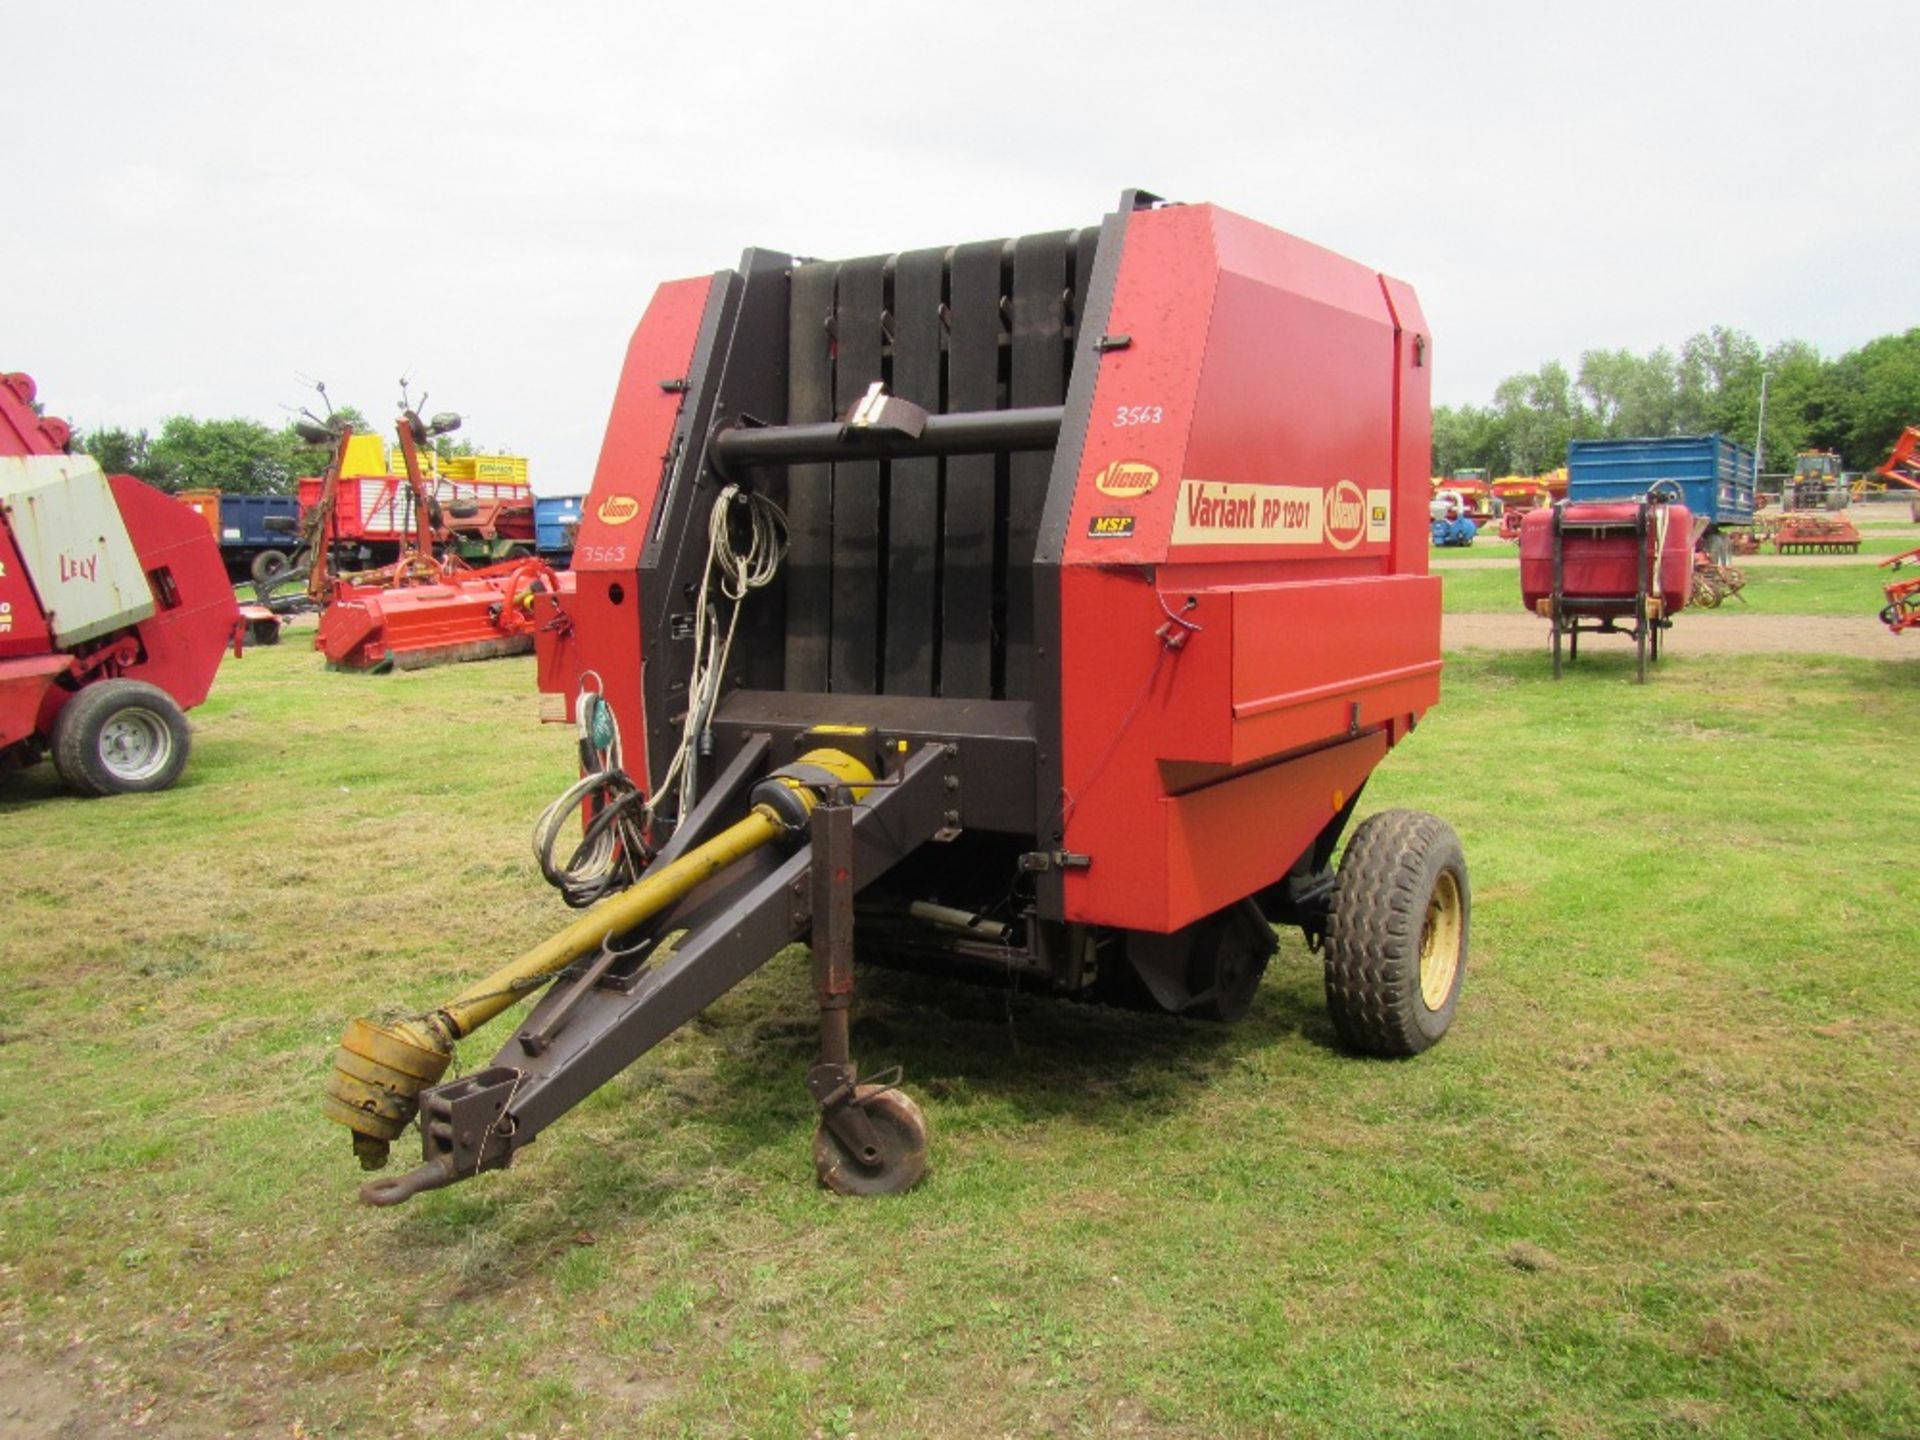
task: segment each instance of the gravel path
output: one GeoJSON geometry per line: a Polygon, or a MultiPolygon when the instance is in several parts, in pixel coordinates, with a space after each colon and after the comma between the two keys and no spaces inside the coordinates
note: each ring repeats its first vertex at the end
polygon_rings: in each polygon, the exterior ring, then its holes
{"type": "MultiPolygon", "coordinates": [[[[1897,637],[1872,617],[1772,616],[1725,614],[1694,617],[1682,614],[1667,634],[1662,653],[1685,654],[1751,654],[1774,653],[1836,655],[1912,663],[1920,660],[1920,632],[1897,637]]],[[[1550,646],[1550,632],[1545,620],[1522,613],[1505,614],[1450,614],[1443,616],[1443,647],[1460,650],[1536,650],[1545,656],[1550,646]]],[[[1616,647],[1631,650],[1630,637],[1582,635],[1582,647],[1616,647]]]]}

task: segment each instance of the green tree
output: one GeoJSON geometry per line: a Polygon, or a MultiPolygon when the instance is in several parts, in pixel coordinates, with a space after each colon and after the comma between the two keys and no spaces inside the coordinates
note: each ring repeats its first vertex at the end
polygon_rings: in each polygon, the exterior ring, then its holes
{"type": "Polygon", "coordinates": [[[1676,431],[1680,410],[1678,364],[1672,353],[1661,347],[1643,357],[1623,349],[1587,351],[1581,356],[1577,388],[1584,402],[1585,426],[1597,435],[1612,438],[1667,435],[1676,431]]]}
{"type": "Polygon", "coordinates": [[[78,438],[77,448],[95,458],[105,474],[124,474],[152,482],[158,481],[162,476],[151,460],[149,435],[146,430],[131,431],[117,427],[97,429],[83,434],[78,438]]]}
{"type": "Polygon", "coordinates": [[[1494,406],[1505,432],[1505,467],[1496,463],[1491,469],[1506,469],[1519,474],[1534,474],[1556,467],[1564,461],[1568,440],[1590,428],[1567,369],[1557,361],[1549,361],[1534,372],[1511,376],[1495,389],[1494,406]]]}
{"type": "Polygon", "coordinates": [[[240,417],[204,421],[184,415],[167,418],[149,448],[150,462],[165,489],[216,488],[229,493],[286,493],[300,473],[311,473],[306,446],[289,426],[277,432],[256,421],[240,417]]]}
{"type": "Polygon", "coordinates": [[[1884,336],[1840,357],[1831,367],[1822,439],[1840,450],[1848,468],[1867,469],[1882,463],[1905,426],[1920,425],[1920,326],[1900,334],[1884,336]]]}
{"type": "Polygon", "coordinates": [[[1506,452],[1505,434],[1501,418],[1493,409],[1466,405],[1457,407],[1439,406],[1433,410],[1433,475],[1445,477],[1460,469],[1484,468],[1497,472],[1504,463],[1506,452]]]}

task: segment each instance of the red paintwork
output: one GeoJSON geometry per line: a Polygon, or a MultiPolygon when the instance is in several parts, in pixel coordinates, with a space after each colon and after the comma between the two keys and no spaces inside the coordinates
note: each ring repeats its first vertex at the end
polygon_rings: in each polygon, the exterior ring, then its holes
{"type": "Polygon", "coordinates": [[[71,428],[65,420],[36,414],[33,408],[38,389],[31,377],[22,372],[0,373],[0,454],[15,455],[54,454],[65,453],[70,442],[71,428]]]}
{"type": "MultiPolygon", "coordinates": [[[[1077,470],[1051,480],[1073,490],[1070,521],[1057,553],[1037,555],[1039,584],[1059,583],[1060,634],[1038,639],[1039,663],[1059,666],[1060,711],[1036,710],[1041,748],[1060,747],[1059,826],[1039,843],[1093,857],[1064,876],[1065,919],[1154,931],[1173,930],[1278,880],[1440,692],[1440,582],[1427,574],[1430,435],[1428,334],[1417,300],[1406,285],[1292,237],[1209,206],[1179,206],[1129,215],[1106,331],[1131,343],[1077,363],[1099,366],[1086,435],[1062,435],[1063,454],[1082,441],[1077,470]],[[1193,522],[1210,516],[1228,528],[1195,532],[1193,522]],[[1124,522],[1099,535],[1100,518],[1124,522]]],[[[607,694],[620,721],[631,774],[646,775],[640,693],[643,646],[635,571],[682,399],[660,381],[687,375],[711,282],[703,278],[661,287],[631,344],[576,550],[572,637],[541,642],[542,688],[572,697],[583,680],[607,694]]]]}
{"type": "Polygon", "coordinates": [[[541,689],[565,696],[567,720],[574,721],[574,701],[586,676],[606,695],[620,727],[628,772],[648,776],[645,723],[641,711],[641,605],[636,570],[683,396],[661,388],[661,379],[687,376],[712,280],[703,277],[660,285],[631,339],[590,494],[583,506],[572,561],[574,597],[565,607],[574,624],[541,644],[541,689]]]}
{"type": "MultiPolygon", "coordinates": [[[[332,533],[335,539],[381,543],[404,543],[414,537],[385,517],[399,517],[407,511],[403,496],[409,484],[407,476],[343,475],[337,485],[332,533]],[[363,491],[363,482],[374,482],[363,491]]],[[[429,489],[444,504],[457,500],[478,504],[480,513],[463,521],[451,521],[450,528],[485,535],[489,523],[501,537],[531,541],[534,537],[530,487],[507,481],[460,482],[443,476],[428,481],[429,489]],[[476,484],[494,490],[513,489],[516,498],[477,494],[476,484]]],[[[303,516],[322,500],[324,476],[311,476],[297,480],[296,492],[303,516]]]]}
{"type": "Polygon", "coordinates": [[[1903,430],[1887,460],[1873,472],[1889,481],[1913,489],[1920,490],[1920,427],[1909,426],[1903,430]]]}
{"type": "Polygon", "coordinates": [[[1171,930],[1276,881],[1440,690],[1439,581],[1427,575],[1430,420],[1423,317],[1410,289],[1327,251],[1207,205],[1138,212],[1130,216],[1108,331],[1132,336],[1132,345],[1103,357],[1064,551],[1061,638],[1064,849],[1095,857],[1065,877],[1067,919],[1158,931],[1171,930]],[[1343,481],[1391,496],[1385,531],[1349,543],[1181,543],[1174,539],[1184,480],[1301,488],[1324,495],[1343,481]],[[1116,459],[1150,463],[1162,477],[1148,493],[1119,500],[1096,488],[1102,470],[1116,459]],[[1095,516],[1133,515],[1131,541],[1093,538],[1095,516]],[[1155,634],[1192,597],[1181,617],[1201,628],[1172,650],[1155,634]],[[1121,406],[1162,405],[1160,425],[1114,426],[1121,406]],[[1357,704],[1361,738],[1348,742],[1357,704]]]}
{"type": "MultiPolygon", "coordinates": [[[[205,701],[226,648],[237,645],[243,622],[215,539],[201,514],[129,475],[109,476],[113,495],[156,598],[155,614],[126,629],[86,642],[74,652],[57,651],[5,524],[0,522],[0,598],[11,605],[12,628],[0,637],[0,740],[0,751],[23,740],[48,737],[57,714],[80,686],[95,679],[123,676],[155,684],[188,710],[205,701]]],[[[64,454],[71,435],[66,422],[35,416],[30,407],[36,391],[28,376],[0,375],[0,455],[64,454]]]]}
{"type": "Polygon", "coordinates": [[[466,572],[449,572],[443,581],[398,586],[337,584],[317,628],[314,644],[332,666],[347,669],[370,669],[391,660],[404,666],[410,659],[477,659],[523,652],[532,648],[537,614],[528,602],[536,584],[554,585],[553,572],[537,561],[466,572]]]}
{"type": "MultiPolygon", "coordinates": [[[[1609,601],[1621,604],[1634,602],[1638,591],[1638,552],[1633,530],[1636,502],[1589,502],[1564,505],[1566,519],[1582,522],[1605,521],[1628,527],[1622,531],[1599,534],[1572,532],[1564,535],[1562,591],[1565,596],[1609,601]]],[[[1658,557],[1657,588],[1667,615],[1682,609],[1690,596],[1692,571],[1692,516],[1685,505],[1669,504],[1664,550],[1657,550],[1651,519],[1646,549],[1650,560],[1658,557]]],[[[1522,523],[1520,546],[1522,600],[1527,609],[1537,612],[1540,601],[1551,599],[1553,574],[1552,508],[1530,511],[1522,523]]]]}
{"type": "Polygon", "coordinates": [[[135,547],[160,601],[155,614],[133,627],[140,646],[140,658],[120,673],[160,686],[187,710],[205,701],[224,655],[243,622],[220,552],[199,514],[131,476],[112,476],[110,483],[135,547]],[[178,604],[169,609],[157,577],[163,570],[170,576],[178,604]]]}

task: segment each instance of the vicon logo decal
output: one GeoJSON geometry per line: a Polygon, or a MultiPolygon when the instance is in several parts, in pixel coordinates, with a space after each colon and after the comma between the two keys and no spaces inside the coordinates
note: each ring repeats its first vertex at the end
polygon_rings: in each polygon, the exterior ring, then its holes
{"type": "Polygon", "coordinates": [[[613,495],[602,501],[596,511],[597,518],[603,523],[612,526],[622,525],[636,518],[640,512],[639,502],[630,496],[613,495]]]}
{"type": "Polygon", "coordinates": [[[1352,549],[1366,536],[1368,527],[1366,497],[1354,482],[1343,479],[1330,486],[1325,494],[1324,531],[1326,541],[1338,550],[1352,549]]]}
{"type": "Polygon", "coordinates": [[[1143,462],[1129,461],[1113,461],[1095,476],[1094,486],[1100,493],[1117,498],[1136,498],[1147,494],[1158,486],[1160,475],[1156,468],[1143,462]]]}

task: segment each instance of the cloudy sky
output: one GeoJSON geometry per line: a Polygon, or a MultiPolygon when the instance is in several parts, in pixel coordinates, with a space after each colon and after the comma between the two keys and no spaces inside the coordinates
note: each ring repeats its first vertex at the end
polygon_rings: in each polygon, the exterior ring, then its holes
{"type": "Polygon", "coordinates": [[[1595,347],[1672,345],[1714,322],[1838,351],[1920,322],[1920,116],[1893,71],[1911,61],[1911,0],[1726,4],[1186,3],[701,4],[185,3],[6,0],[8,166],[0,204],[0,273],[8,277],[0,368],[33,372],[51,409],[84,425],[152,426],[165,414],[250,415],[277,425],[311,375],[376,419],[387,416],[403,370],[468,419],[472,439],[530,454],[537,489],[575,491],[588,484],[625,342],[657,281],[729,266],[749,243],[814,255],[850,255],[1096,222],[1129,184],[1182,200],[1213,200],[1404,277],[1418,288],[1434,331],[1438,398],[1482,402],[1502,375],[1595,347]]]}

